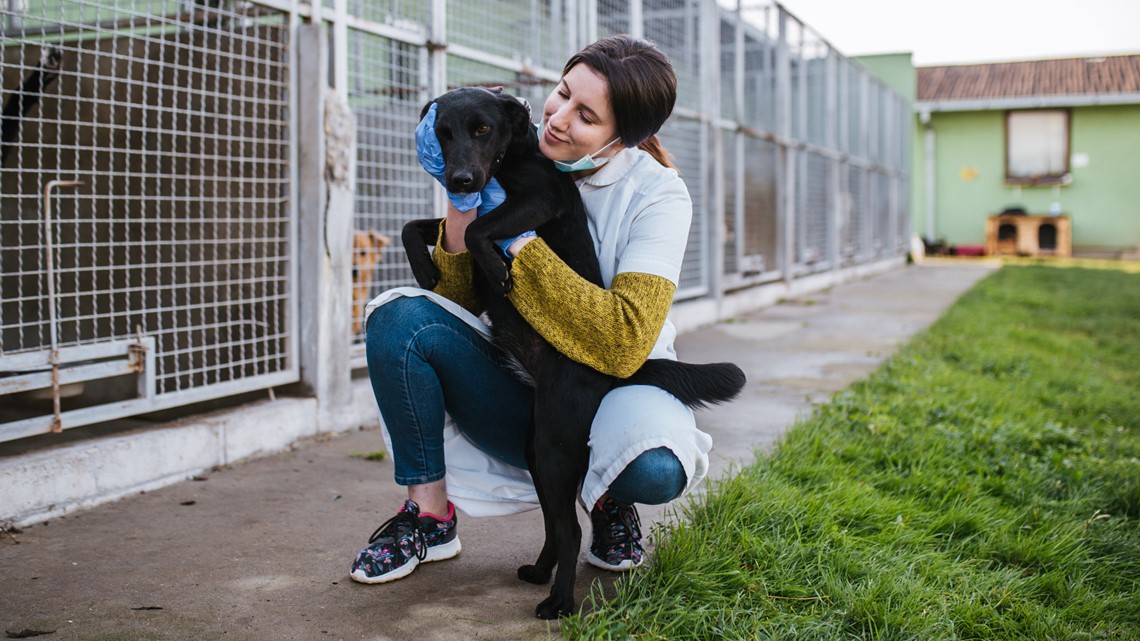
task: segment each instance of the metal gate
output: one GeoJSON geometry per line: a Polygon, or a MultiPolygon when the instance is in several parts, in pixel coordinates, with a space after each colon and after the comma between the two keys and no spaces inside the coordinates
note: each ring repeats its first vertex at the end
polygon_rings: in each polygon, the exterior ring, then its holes
{"type": "Polygon", "coordinates": [[[0,6],[3,139],[0,187],[0,440],[8,440],[268,387],[297,380],[293,329],[293,238],[290,13],[250,3],[194,3],[163,0],[9,0],[0,6]]]}

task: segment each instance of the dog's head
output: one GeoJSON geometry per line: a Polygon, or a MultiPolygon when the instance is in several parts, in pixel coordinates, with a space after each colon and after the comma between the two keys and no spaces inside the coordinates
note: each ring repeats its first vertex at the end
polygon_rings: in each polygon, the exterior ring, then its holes
{"type": "Polygon", "coordinates": [[[530,112],[526,104],[515,97],[501,91],[472,87],[463,87],[448,92],[423,107],[421,119],[433,103],[437,105],[435,130],[446,164],[445,183],[447,190],[454,193],[471,193],[481,191],[494,174],[505,157],[519,151],[529,145],[537,145],[537,139],[530,121],[530,112]]]}

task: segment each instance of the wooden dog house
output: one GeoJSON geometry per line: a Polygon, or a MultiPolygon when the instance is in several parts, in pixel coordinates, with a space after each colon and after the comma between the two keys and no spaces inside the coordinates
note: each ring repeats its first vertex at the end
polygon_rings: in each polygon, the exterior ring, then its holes
{"type": "Polygon", "coordinates": [[[1067,215],[1052,216],[1017,214],[1001,214],[988,217],[986,232],[986,255],[1051,256],[1066,257],[1071,256],[1071,223],[1067,215]]]}

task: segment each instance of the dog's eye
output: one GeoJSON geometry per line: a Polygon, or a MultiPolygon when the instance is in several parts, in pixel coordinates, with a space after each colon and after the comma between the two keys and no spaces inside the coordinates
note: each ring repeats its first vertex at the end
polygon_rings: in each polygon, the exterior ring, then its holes
{"type": "Polygon", "coordinates": [[[475,131],[475,135],[485,135],[490,131],[491,127],[486,124],[484,124],[477,127],[475,131]]]}

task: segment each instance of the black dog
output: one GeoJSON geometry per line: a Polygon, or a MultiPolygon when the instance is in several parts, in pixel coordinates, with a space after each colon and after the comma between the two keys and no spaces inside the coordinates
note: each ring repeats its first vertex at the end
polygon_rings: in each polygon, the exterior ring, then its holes
{"type": "MultiPolygon", "coordinates": [[[[729,400],[737,395],[746,381],[742,370],[730,363],[697,365],[659,359],[650,360],[629,379],[618,379],[566,358],[534,331],[505,296],[512,286],[508,264],[492,239],[513,237],[532,228],[578,274],[600,287],[603,283],[584,208],[573,180],[541,155],[528,109],[513,96],[478,88],[459,88],[436,99],[437,109],[435,131],[445,158],[447,190],[468,193],[481,191],[493,175],[508,194],[503,204],[469,224],[464,238],[475,265],[475,288],[490,317],[494,342],[524,368],[535,384],[535,404],[527,447],[527,459],[543,511],[546,539],[536,564],[519,567],[518,577],[536,585],[548,582],[556,564],[559,569],[549,597],[536,607],[537,617],[549,619],[568,614],[574,609],[573,585],[582,536],[575,509],[577,491],[587,469],[589,429],[603,396],[614,387],[638,384],[654,385],[669,392],[690,407],[729,400]]],[[[438,284],[439,274],[427,247],[437,241],[440,219],[411,221],[403,228],[402,239],[419,286],[429,289],[438,284]]]]}

